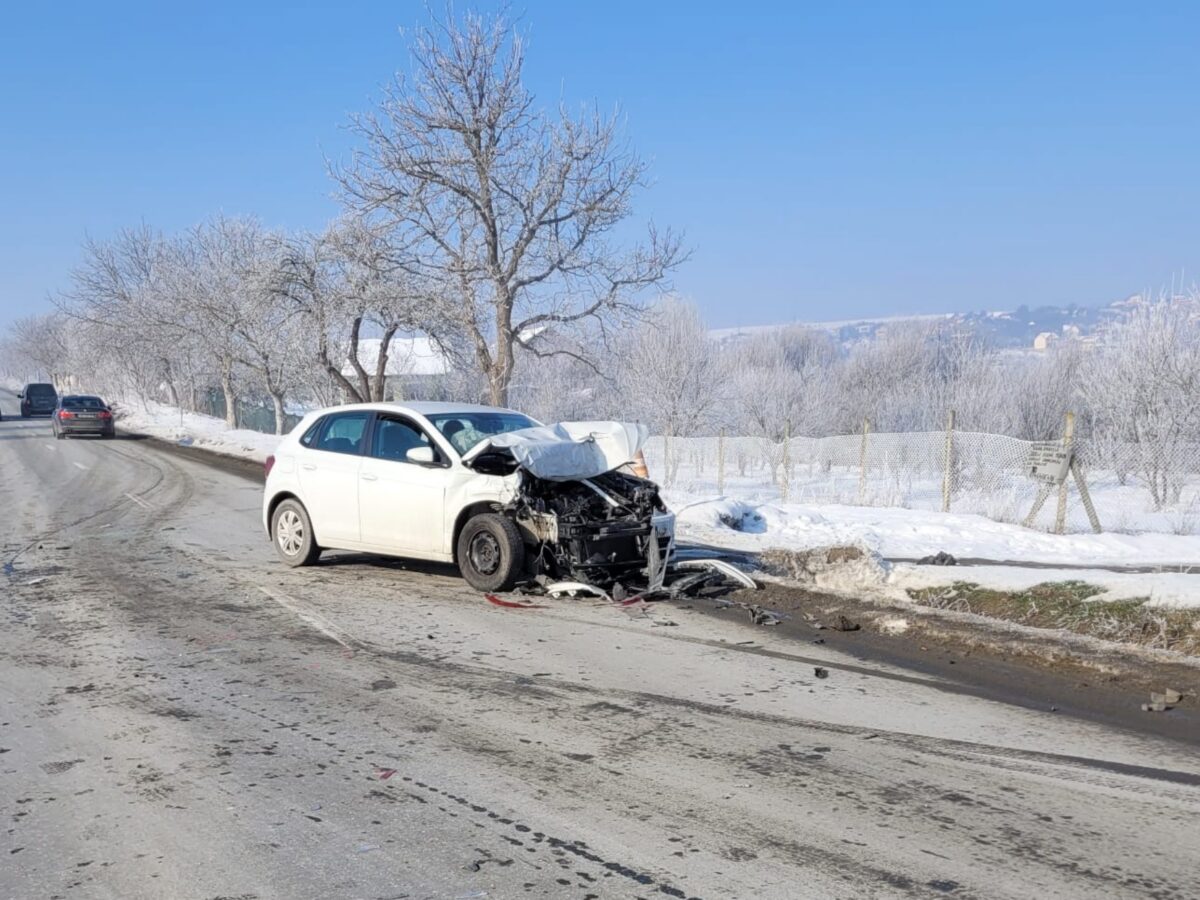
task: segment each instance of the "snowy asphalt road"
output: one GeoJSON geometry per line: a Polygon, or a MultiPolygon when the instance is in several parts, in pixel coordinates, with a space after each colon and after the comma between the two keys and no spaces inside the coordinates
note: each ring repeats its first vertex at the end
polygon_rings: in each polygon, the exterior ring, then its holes
{"type": "Polygon", "coordinates": [[[1187,747],[944,691],[936,680],[773,637],[769,630],[718,622],[686,609],[658,607],[645,619],[587,601],[548,601],[538,610],[504,610],[484,603],[448,570],[342,555],[313,570],[289,571],[276,563],[260,527],[258,485],[137,441],[53,441],[46,421],[13,421],[14,399],[0,396],[0,540],[13,572],[0,577],[0,812],[4,819],[0,898],[215,898],[1000,897],[1199,897],[1200,759],[1187,747]],[[744,640],[782,651],[771,657],[745,652],[744,640]],[[831,670],[827,680],[814,678],[813,658],[831,670]]]}

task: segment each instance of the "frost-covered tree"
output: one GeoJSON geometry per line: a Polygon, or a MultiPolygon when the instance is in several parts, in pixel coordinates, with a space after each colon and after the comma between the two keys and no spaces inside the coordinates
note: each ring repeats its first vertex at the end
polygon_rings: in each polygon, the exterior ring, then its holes
{"type": "Polygon", "coordinates": [[[328,381],[336,385],[347,400],[358,402],[385,400],[393,341],[399,333],[421,332],[449,346],[453,336],[441,320],[429,286],[411,273],[404,249],[388,241],[383,230],[357,217],[336,222],[322,234],[291,237],[280,259],[275,288],[302,315],[297,325],[308,338],[307,350],[328,381]]]}
{"type": "Polygon", "coordinates": [[[1081,391],[1089,401],[1096,431],[1117,437],[1132,446],[1137,471],[1145,480],[1157,508],[1178,502],[1182,485],[1180,459],[1200,445],[1200,312],[1200,295],[1183,300],[1165,299],[1138,307],[1125,322],[1109,328],[1100,346],[1085,359],[1080,379],[1081,391]]]}
{"type": "Polygon", "coordinates": [[[626,416],[638,419],[669,435],[690,435],[710,430],[720,417],[721,401],[729,396],[727,361],[709,335],[696,307],[676,299],[668,299],[654,307],[646,319],[631,328],[620,343],[614,375],[620,393],[626,400],[626,416]]]}
{"type": "MultiPolygon", "coordinates": [[[[539,109],[522,79],[524,44],[503,16],[487,17],[471,14],[415,30],[412,78],[398,77],[375,112],[354,118],[352,127],[364,144],[338,176],[347,204],[362,216],[389,226],[392,244],[403,247],[411,271],[424,282],[471,345],[475,366],[487,378],[491,403],[506,405],[522,338],[548,325],[562,332],[588,321],[604,326],[636,312],[639,291],[660,285],[683,257],[677,237],[651,229],[646,243],[626,248],[616,241],[616,229],[631,216],[633,199],[644,182],[646,167],[621,138],[617,119],[590,110],[574,117],[563,108],[553,113],[539,109]]],[[[591,347],[549,351],[596,363],[591,347]]]]}

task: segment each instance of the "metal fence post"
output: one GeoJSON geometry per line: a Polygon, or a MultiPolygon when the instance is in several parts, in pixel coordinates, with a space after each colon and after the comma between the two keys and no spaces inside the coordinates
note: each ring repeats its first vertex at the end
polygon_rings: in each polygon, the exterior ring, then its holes
{"type": "Polygon", "coordinates": [[[860,458],[859,504],[864,506],[865,502],[866,486],[867,478],[866,470],[867,460],[867,452],[869,428],[869,420],[864,418],[863,423],[860,458]]]}
{"type": "Polygon", "coordinates": [[[790,474],[789,470],[790,464],[790,452],[789,448],[790,438],[790,421],[785,424],[785,430],[782,451],[781,478],[781,496],[784,503],[788,501],[790,474]]]}
{"type": "Polygon", "coordinates": [[[725,490],[725,429],[721,428],[718,437],[717,483],[718,493],[723,495],[725,490]]]}
{"type": "MultiPolygon", "coordinates": [[[[1059,487],[1059,491],[1055,525],[1055,534],[1064,534],[1067,505],[1068,487],[1068,480],[1065,476],[1059,487]]],[[[1062,440],[1064,449],[1069,452],[1072,448],[1075,416],[1072,412],[1066,412],[1064,434],[1062,440]]]]}
{"type": "Polygon", "coordinates": [[[953,472],[953,437],[955,426],[956,415],[954,410],[950,410],[948,414],[945,443],[944,460],[944,471],[942,497],[942,512],[949,512],[951,503],[953,472]]]}

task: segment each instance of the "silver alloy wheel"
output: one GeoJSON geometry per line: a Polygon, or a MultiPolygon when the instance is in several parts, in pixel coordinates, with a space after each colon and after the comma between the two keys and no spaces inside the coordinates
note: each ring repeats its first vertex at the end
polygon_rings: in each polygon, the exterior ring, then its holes
{"type": "Polygon", "coordinates": [[[283,553],[288,556],[296,556],[301,550],[304,540],[304,527],[303,522],[297,512],[291,509],[285,509],[278,518],[276,530],[278,544],[283,553]]]}

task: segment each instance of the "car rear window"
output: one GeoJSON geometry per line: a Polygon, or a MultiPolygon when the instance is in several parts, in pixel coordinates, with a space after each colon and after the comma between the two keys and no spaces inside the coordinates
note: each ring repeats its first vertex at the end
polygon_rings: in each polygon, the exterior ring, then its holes
{"type": "Polygon", "coordinates": [[[33,398],[56,397],[57,393],[52,385],[46,384],[30,384],[26,390],[26,396],[33,398]]]}
{"type": "Polygon", "coordinates": [[[105,408],[103,403],[98,397],[82,396],[70,396],[62,398],[62,405],[64,409],[79,410],[100,410],[105,408]]]}
{"type": "Polygon", "coordinates": [[[307,446],[313,449],[349,454],[359,454],[362,450],[366,424],[370,414],[365,412],[330,415],[322,420],[320,429],[315,437],[307,446]]]}

